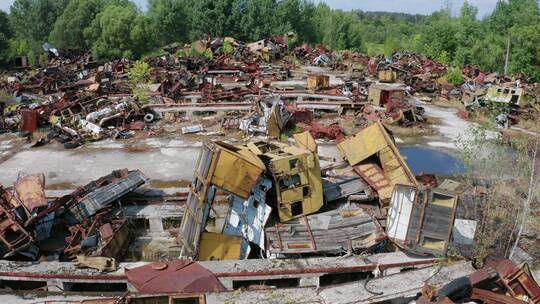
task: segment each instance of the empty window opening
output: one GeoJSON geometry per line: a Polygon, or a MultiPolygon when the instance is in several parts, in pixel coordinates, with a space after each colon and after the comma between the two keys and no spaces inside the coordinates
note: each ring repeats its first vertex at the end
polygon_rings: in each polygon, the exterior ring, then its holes
{"type": "Polygon", "coordinates": [[[290,188],[294,188],[300,186],[301,182],[301,179],[299,175],[297,174],[295,175],[290,175],[282,177],[279,182],[280,188],[282,190],[286,190],[290,188]]]}
{"type": "Polygon", "coordinates": [[[291,170],[293,169],[297,169],[298,167],[298,159],[293,159],[289,160],[289,165],[291,170]]]}
{"type": "Polygon", "coordinates": [[[292,216],[295,216],[303,214],[303,210],[302,201],[296,201],[298,202],[293,202],[291,205],[291,210],[292,216]]]}

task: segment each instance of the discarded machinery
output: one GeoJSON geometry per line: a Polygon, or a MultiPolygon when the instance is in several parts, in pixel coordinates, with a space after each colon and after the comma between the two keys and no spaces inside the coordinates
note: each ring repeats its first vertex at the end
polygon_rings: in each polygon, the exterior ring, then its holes
{"type": "Polygon", "coordinates": [[[339,151],[356,173],[362,177],[378,194],[382,205],[386,206],[391,197],[394,186],[400,184],[404,185],[417,186],[417,181],[400,154],[390,135],[381,123],[377,123],[365,128],[355,135],[345,140],[337,145],[339,151]]]}

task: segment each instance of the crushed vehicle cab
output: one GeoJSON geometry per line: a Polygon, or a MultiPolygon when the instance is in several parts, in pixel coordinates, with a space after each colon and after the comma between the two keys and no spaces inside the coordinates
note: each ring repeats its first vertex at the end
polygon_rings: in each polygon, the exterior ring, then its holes
{"type": "Polygon", "coordinates": [[[523,90],[520,88],[511,87],[513,88],[498,86],[491,86],[487,91],[485,96],[485,100],[490,103],[495,104],[505,105],[518,107],[522,107],[522,100],[523,90]]]}
{"type": "MultiPolygon", "coordinates": [[[[316,150],[309,150],[307,146],[300,144],[297,146],[279,143],[256,142],[247,144],[249,149],[261,158],[266,164],[274,180],[276,186],[275,189],[280,220],[284,222],[291,219],[317,212],[323,205],[323,198],[322,183],[319,160],[316,150]]],[[[311,137],[308,132],[306,132],[298,136],[311,137]]],[[[313,139],[311,148],[316,149],[313,139]]]]}
{"type": "Polygon", "coordinates": [[[308,132],[295,135],[297,146],[280,143],[271,143],[259,142],[236,146],[221,142],[211,142],[203,144],[186,204],[186,210],[182,219],[178,240],[181,256],[202,259],[227,259],[233,256],[237,258],[246,258],[250,251],[250,243],[255,244],[264,249],[264,228],[273,207],[277,204],[279,217],[282,222],[317,212],[323,205],[323,197],[322,182],[317,147],[314,140],[308,132]],[[217,247],[212,243],[217,239],[228,243],[217,247]],[[215,235],[216,233],[236,237],[230,238],[215,235]],[[228,196],[230,199],[220,200],[220,196],[228,196]],[[226,209],[221,217],[219,209],[226,209]]]}

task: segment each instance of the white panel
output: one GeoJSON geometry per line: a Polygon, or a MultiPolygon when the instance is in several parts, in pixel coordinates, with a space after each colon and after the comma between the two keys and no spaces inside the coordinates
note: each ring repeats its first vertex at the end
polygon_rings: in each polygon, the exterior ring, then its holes
{"type": "Polygon", "coordinates": [[[453,231],[453,238],[454,242],[461,244],[470,245],[474,244],[474,238],[477,226],[477,222],[473,220],[456,219],[454,224],[453,231]]]}
{"type": "Polygon", "coordinates": [[[395,186],[393,194],[391,199],[388,217],[388,222],[387,233],[389,238],[401,241],[405,241],[411,216],[413,205],[418,191],[414,187],[399,186],[395,186]]]}

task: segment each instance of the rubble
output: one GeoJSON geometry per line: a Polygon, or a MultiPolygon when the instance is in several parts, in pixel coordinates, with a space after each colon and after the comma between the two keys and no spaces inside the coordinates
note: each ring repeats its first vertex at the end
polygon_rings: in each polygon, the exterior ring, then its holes
{"type": "MultiPolygon", "coordinates": [[[[456,100],[464,103],[459,116],[470,120],[474,111],[496,108],[496,122],[506,129],[535,110],[536,86],[521,79],[508,79],[469,65],[460,70],[465,82],[459,86],[447,82],[447,65],[412,53],[397,53],[385,58],[304,45],[289,50],[291,33],[248,43],[229,37],[207,38],[184,46],[177,44],[164,47],[162,55],[144,59],[150,68],[148,83],[131,84],[130,68],[136,63],[121,58],[107,63],[93,61],[91,53],[70,53],[44,44],[46,51],[54,54],[46,67],[33,71],[28,68],[12,75],[0,87],[13,97],[1,104],[0,132],[15,132],[29,140],[32,149],[57,143],[70,150],[90,142],[104,139],[137,141],[168,136],[202,142],[191,181],[182,181],[182,187],[170,192],[154,189],[150,179],[139,170],[120,169],[77,188],[51,198],[44,174],[20,174],[12,187],[0,187],[0,277],[7,287],[23,288],[26,281],[43,281],[48,292],[81,288],[78,284],[96,285],[87,289],[100,292],[118,288],[123,302],[152,300],[170,302],[175,294],[196,301],[227,302],[231,290],[244,288],[252,299],[268,300],[270,287],[286,294],[299,294],[327,303],[413,301],[417,303],[447,303],[470,300],[482,303],[540,303],[537,283],[527,266],[519,267],[506,260],[480,270],[473,269],[470,252],[477,242],[477,218],[465,211],[472,200],[485,198],[463,184],[427,172],[414,176],[388,127],[410,129],[430,127],[423,103],[456,100]],[[459,293],[453,285],[468,283],[459,293]],[[334,149],[333,157],[321,152],[334,149]]],[[[167,171],[167,165],[149,157],[147,161],[167,171]]],[[[150,148],[167,150],[169,145],[150,148]]]]}
{"type": "Polygon", "coordinates": [[[74,260],[81,254],[91,256],[118,258],[122,257],[129,241],[129,233],[127,225],[127,220],[110,216],[107,211],[111,204],[143,184],[148,179],[139,171],[129,171],[126,169],[115,171],[109,175],[88,184],[72,193],[51,201],[47,200],[44,193],[45,179],[43,175],[28,175],[19,179],[13,188],[6,188],[0,187],[2,201],[0,206],[4,217],[2,229],[4,246],[2,253],[5,257],[19,254],[31,259],[36,259],[40,256],[48,254],[46,250],[42,251],[38,245],[60,236],[53,234],[53,227],[64,223],[67,235],[60,256],[60,260],[74,260]]]}

